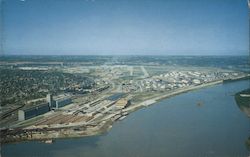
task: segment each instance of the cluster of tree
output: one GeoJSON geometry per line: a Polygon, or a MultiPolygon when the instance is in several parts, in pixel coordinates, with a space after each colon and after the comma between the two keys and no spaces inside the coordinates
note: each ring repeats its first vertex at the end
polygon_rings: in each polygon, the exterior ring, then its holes
{"type": "Polygon", "coordinates": [[[92,88],[94,85],[94,81],[89,77],[84,76],[79,74],[74,74],[64,73],[56,71],[47,71],[31,70],[9,69],[0,69],[0,91],[1,103],[0,101],[1,106],[8,104],[14,104],[23,102],[29,100],[38,98],[45,97],[47,93],[57,94],[64,91],[77,87],[78,88],[92,88]]]}

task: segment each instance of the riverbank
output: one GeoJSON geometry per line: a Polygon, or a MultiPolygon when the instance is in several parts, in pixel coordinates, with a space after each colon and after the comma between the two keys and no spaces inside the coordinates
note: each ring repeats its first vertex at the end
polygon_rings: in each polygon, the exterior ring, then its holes
{"type": "Polygon", "coordinates": [[[191,86],[184,88],[178,89],[169,93],[164,94],[160,96],[150,99],[149,99],[131,107],[129,107],[124,111],[134,111],[134,109],[139,108],[142,106],[148,106],[153,104],[163,99],[164,99],[177,95],[191,91],[200,89],[204,88],[218,84],[224,83],[224,82],[228,83],[230,82],[237,81],[241,80],[250,79],[250,77],[248,74],[247,76],[241,77],[237,77],[232,79],[220,80],[215,81],[203,84],[202,84],[195,86],[191,86]]]}
{"type": "Polygon", "coordinates": [[[43,141],[30,141],[11,144],[5,144],[1,146],[2,156],[9,157],[25,157],[29,156],[44,157],[59,157],[82,156],[92,157],[105,156],[117,156],[121,157],[132,156],[143,156],[147,157],[154,156],[185,156],[189,157],[198,156],[209,156],[218,157],[225,156],[229,157],[242,156],[248,156],[249,152],[245,144],[249,136],[249,119],[237,106],[232,94],[237,93],[247,87],[249,80],[229,83],[225,83],[178,95],[158,102],[151,106],[139,110],[130,114],[124,120],[113,123],[112,129],[107,129],[108,131],[101,134],[95,135],[88,137],[73,138],[69,137],[62,139],[58,139],[52,140],[53,144],[43,141]],[[197,106],[197,101],[202,101],[203,106],[197,106]]]}
{"type": "Polygon", "coordinates": [[[153,104],[164,99],[177,95],[191,91],[207,87],[218,84],[223,83],[223,80],[219,80],[217,81],[216,81],[208,83],[195,86],[185,87],[187,88],[178,89],[174,91],[167,93],[164,94],[160,96],[150,99],[147,100],[140,103],[136,105],[134,105],[125,109],[124,110],[124,111],[131,112],[137,110],[137,108],[145,107],[153,104]]]}
{"type": "MultiPolygon", "coordinates": [[[[106,132],[113,127],[112,126],[120,117],[116,115],[113,116],[108,119],[105,119],[99,123],[94,125],[89,124],[88,126],[83,125],[75,127],[71,127],[56,129],[50,128],[49,130],[47,129],[39,129],[41,130],[35,129],[36,130],[29,129],[25,130],[20,134],[21,138],[13,133],[12,136],[7,137],[4,142],[1,139],[1,143],[7,143],[24,141],[29,140],[43,140],[61,138],[72,138],[88,136],[92,136],[104,133],[105,132],[106,132]]],[[[191,86],[173,91],[151,99],[146,100],[137,104],[132,105],[127,108],[123,109],[122,112],[127,112],[128,114],[132,112],[136,111],[141,108],[146,107],[167,98],[183,93],[203,88],[223,83],[224,80],[218,80],[213,82],[212,82],[195,86],[191,86]]],[[[243,79],[241,78],[236,78],[239,79],[243,79]]]]}

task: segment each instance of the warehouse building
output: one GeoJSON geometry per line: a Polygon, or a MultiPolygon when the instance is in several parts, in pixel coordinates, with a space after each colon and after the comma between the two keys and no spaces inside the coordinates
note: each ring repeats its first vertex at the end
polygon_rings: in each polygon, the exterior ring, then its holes
{"type": "Polygon", "coordinates": [[[45,104],[41,104],[37,106],[31,108],[23,109],[18,111],[18,120],[20,121],[32,118],[42,114],[44,114],[50,111],[50,108],[48,103],[43,103],[45,104]]]}
{"type": "Polygon", "coordinates": [[[63,96],[65,95],[59,96],[54,100],[52,95],[50,94],[49,93],[46,97],[46,101],[48,102],[40,104],[34,107],[24,109],[20,109],[18,112],[18,120],[20,121],[29,119],[46,113],[53,109],[57,109],[63,107],[72,103],[72,99],[69,97],[63,96]]]}
{"type": "Polygon", "coordinates": [[[55,100],[55,104],[54,108],[58,109],[59,108],[63,107],[72,103],[72,102],[71,98],[63,98],[55,100]]]}

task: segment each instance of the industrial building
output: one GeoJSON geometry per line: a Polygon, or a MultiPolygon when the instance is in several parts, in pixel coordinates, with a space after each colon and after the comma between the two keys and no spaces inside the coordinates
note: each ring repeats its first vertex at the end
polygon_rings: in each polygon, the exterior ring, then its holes
{"type": "Polygon", "coordinates": [[[57,109],[65,106],[72,103],[72,102],[71,98],[63,98],[55,100],[54,104],[55,104],[54,108],[57,109]]]}
{"type": "Polygon", "coordinates": [[[47,94],[46,99],[50,108],[52,108],[54,104],[53,98],[51,94],[47,94]]]}
{"type": "Polygon", "coordinates": [[[48,103],[43,103],[45,104],[41,104],[37,106],[31,108],[23,109],[18,111],[18,120],[20,121],[32,118],[45,113],[50,111],[50,108],[48,103]]]}
{"type": "Polygon", "coordinates": [[[72,103],[72,102],[71,98],[67,95],[60,95],[55,98],[52,97],[52,95],[48,94],[46,98],[47,98],[47,101],[50,107],[50,109],[57,109],[65,106],[72,103]]]}
{"type": "Polygon", "coordinates": [[[40,104],[34,107],[25,109],[22,109],[18,111],[18,120],[20,121],[29,119],[39,115],[44,114],[48,112],[53,109],[57,109],[63,107],[72,103],[72,101],[70,97],[61,96],[57,98],[54,100],[52,95],[50,94],[49,93],[46,97],[46,103],[40,104]]]}

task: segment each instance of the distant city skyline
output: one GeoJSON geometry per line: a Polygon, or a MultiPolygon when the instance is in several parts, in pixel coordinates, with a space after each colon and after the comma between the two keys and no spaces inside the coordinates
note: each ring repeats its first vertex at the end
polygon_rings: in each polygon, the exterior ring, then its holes
{"type": "Polygon", "coordinates": [[[1,0],[1,13],[3,17],[2,22],[3,50],[2,54],[9,55],[13,54],[18,55],[124,55],[249,55],[249,41],[248,6],[246,0],[158,0],[62,0],[1,0]]]}

